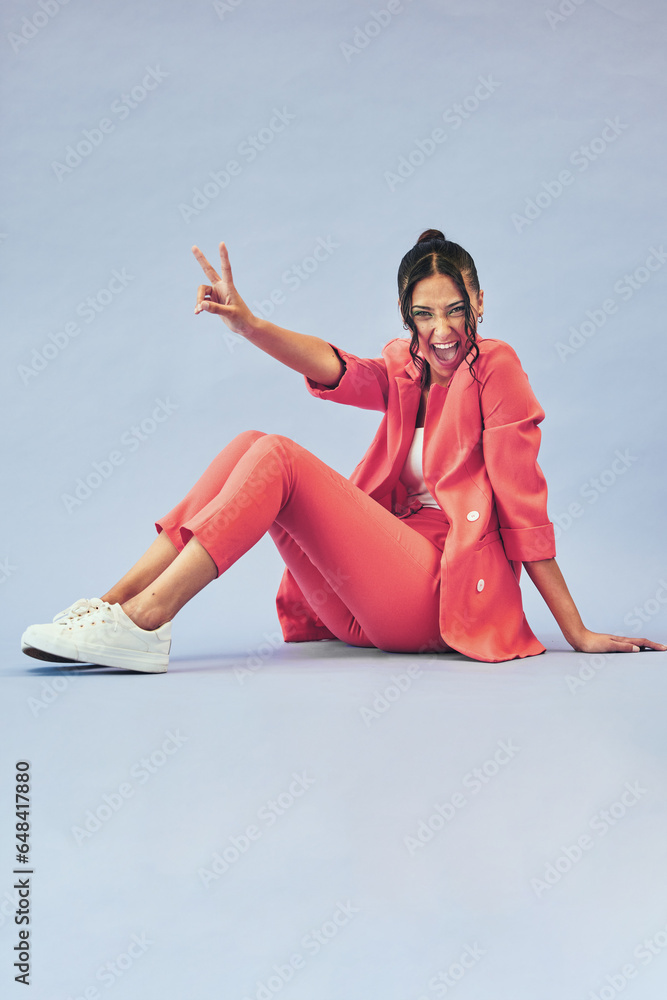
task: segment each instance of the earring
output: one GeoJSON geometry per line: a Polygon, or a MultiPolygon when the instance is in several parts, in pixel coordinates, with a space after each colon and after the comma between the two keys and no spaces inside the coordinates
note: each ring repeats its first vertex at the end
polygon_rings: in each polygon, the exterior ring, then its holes
{"type": "Polygon", "coordinates": [[[478,323],[482,323],[483,321],[483,314],[480,314],[478,317],[478,323]]]}

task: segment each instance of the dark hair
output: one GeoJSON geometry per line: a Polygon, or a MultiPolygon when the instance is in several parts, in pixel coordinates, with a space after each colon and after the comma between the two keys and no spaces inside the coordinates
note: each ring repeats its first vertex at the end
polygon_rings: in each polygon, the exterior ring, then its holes
{"type": "Polygon", "coordinates": [[[414,246],[402,259],[398,272],[399,305],[405,328],[411,330],[412,335],[409,350],[415,364],[420,371],[422,388],[430,385],[430,365],[418,355],[418,336],[415,322],[411,314],[412,295],[415,284],[422,279],[437,274],[441,274],[451,278],[464,301],[466,334],[471,344],[472,360],[467,362],[471,375],[476,379],[473,365],[480,353],[476,340],[476,326],[468,293],[465,284],[464,275],[474,293],[479,293],[480,287],[474,260],[468,252],[459,245],[447,240],[440,230],[430,229],[422,233],[414,246]]]}

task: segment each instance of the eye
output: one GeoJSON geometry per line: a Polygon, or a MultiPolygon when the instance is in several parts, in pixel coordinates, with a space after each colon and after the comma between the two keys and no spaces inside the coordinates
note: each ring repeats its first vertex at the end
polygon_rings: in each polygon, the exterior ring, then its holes
{"type": "Polygon", "coordinates": [[[450,314],[459,314],[465,311],[463,306],[458,306],[453,309],[452,309],[450,314]]]}

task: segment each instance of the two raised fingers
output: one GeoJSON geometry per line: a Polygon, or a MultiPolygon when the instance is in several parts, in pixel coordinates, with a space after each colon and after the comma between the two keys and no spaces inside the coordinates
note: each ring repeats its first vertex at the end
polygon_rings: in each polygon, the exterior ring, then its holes
{"type": "MultiPolygon", "coordinates": [[[[192,246],[192,251],[209,281],[214,284],[222,284],[223,294],[229,294],[233,287],[232,275],[226,245],[222,241],[219,246],[220,258],[220,276],[215,270],[200,249],[196,246],[192,246]]],[[[212,285],[200,285],[198,289],[195,313],[199,313],[203,310],[209,311],[206,303],[212,301],[213,291],[212,285]]],[[[210,311],[219,311],[215,309],[210,311]]]]}

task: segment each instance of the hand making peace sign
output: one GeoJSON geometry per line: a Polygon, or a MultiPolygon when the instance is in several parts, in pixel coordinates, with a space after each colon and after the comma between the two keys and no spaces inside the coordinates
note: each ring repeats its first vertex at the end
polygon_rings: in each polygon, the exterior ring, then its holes
{"type": "Polygon", "coordinates": [[[196,245],[191,248],[211,284],[198,286],[195,314],[205,311],[219,315],[227,326],[234,332],[244,336],[252,332],[256,318],[236,290],[233,281],[230,263],[225,242],[219,244],[220,260],[220,277],[196,245]]]}

